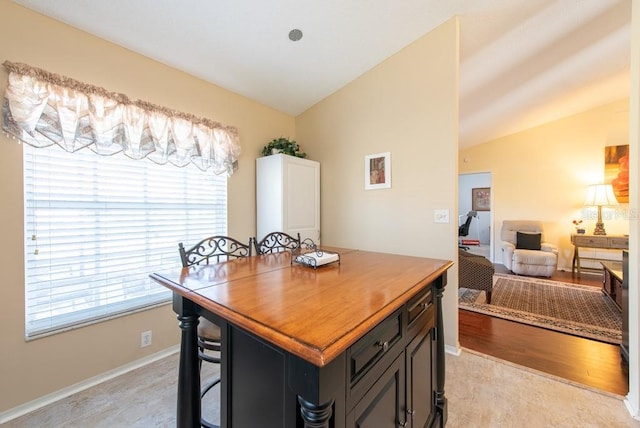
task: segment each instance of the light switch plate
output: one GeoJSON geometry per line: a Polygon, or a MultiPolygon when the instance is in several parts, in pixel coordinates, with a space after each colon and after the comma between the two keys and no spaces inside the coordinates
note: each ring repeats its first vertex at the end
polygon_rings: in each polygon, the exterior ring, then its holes
{"type": "Polygon", "coordinates": [[[444,223],[448,224],[449,222],[449,210],[447,209],[437,209],[435,210],[434,211],[434,222],[437,223],[444,223]]]}

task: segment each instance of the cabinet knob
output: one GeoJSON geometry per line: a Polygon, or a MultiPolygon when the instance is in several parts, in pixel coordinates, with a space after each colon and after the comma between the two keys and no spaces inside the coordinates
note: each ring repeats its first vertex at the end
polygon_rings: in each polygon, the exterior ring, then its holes
{"type": "Polygon", "coordinates": [[[413,417],[415,414],[415,410],[408,409],[406,410],[407,414],[409,414],[413,419],[413,417]]]}
{"type": "Polygon", "coordinates": [[[406,427],[407,425],[407,421],[403,421],[405,422],[399,422],[398,425],[400,428],[406,427]]]}
{"type": "Polygon", "coordinates": [[[389,346],[389,342],[387,341],[382,342],[378,341],[375,345],[381,348],[382,348],[383,351],[387,351],[389,346]]]}

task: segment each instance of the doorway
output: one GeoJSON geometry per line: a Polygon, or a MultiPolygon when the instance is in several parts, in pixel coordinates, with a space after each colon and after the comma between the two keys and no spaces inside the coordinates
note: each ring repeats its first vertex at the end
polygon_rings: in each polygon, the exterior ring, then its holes
{"type": "Polygon", "coordinates": [[[492,228],[493,216],[492,212],[493,202],[493,196],[491,191],[492,183],[492,176],[490,172],[461,174],[460,173],[458,186],[459,190],[458,213],[458,226],[462,225],[466,220],[468,215],[472,216],[468,232],[466,237],[459,236],[459,243],[462,245],[470,252],[484,256],[494,263],[493,250],[492,228]],[[473,196],[474,192],[478,195],[479,189],[489,189],[489,205],[479,204],[477,198],[475,205],[473,196]]]}

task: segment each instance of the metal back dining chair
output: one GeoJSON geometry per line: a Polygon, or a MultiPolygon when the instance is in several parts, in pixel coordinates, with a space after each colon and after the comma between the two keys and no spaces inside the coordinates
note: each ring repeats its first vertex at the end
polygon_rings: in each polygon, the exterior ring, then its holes
{"type": "MultiPolygon", "coordinates": [[[[248,245],[233,238],[219,235],[203,239],[188,250],[184,247],[183,243],[179,243],[179,252],[183,267],[205,264],[213,264],[238,258],[248,257],[252,256],[253,238],[250,238],[248,245]]],[[[221,364],[221,331],[219,326],[204,317],[200,317],[197,330],[198,353],[201,366],[203,361],[216,364],[221,364]]],[[[217,376],[204,384],[201,390],[201,402],[204,398],[206,393],[220,382],[221,377],[217,376]]],[[[219,428],[219,426],[201,417],[201,425],[207,428],[219,428]]]]}
{"type": "Polygon", "coordinates": [[[182,243],[179,243],[179,251],[183,267],[202,264],[217,263],[235,258],[248,257],[252,255],[252,237],[247,245],[233,238],[219,235],[206,238],[199,242],[188,250],[185,249],[182,243]]]}
{"type": "Polygon", "coordinates": [[[265,236],[262,240],[258,242],[254,239],[256,254],[265,254],[297,250],[301,244],[300,233],[295,237],[283,232],[271,232],[265,236]]]}

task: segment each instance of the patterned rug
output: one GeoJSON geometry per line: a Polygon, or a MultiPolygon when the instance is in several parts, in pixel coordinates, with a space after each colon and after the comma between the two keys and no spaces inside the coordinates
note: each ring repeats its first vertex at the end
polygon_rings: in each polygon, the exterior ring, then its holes
{"type": "Polygon", "coordinates": [[[486,305],[486,297],[484,292],[462,288],[459,289],[459,308],[480,313],[575,335],[614,344],[621,344],[622,317],[620,309],[597,287],[565,283],[542,279],[500,274],[495,274],[491,303],[486,305]]]}

